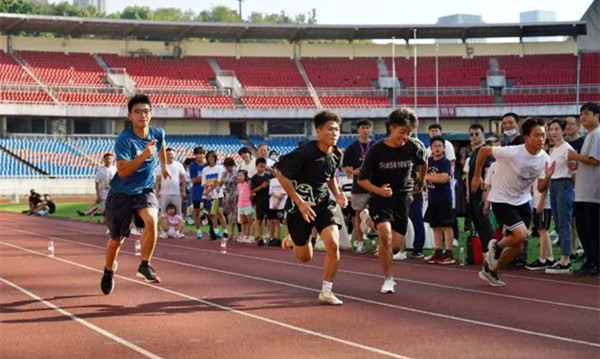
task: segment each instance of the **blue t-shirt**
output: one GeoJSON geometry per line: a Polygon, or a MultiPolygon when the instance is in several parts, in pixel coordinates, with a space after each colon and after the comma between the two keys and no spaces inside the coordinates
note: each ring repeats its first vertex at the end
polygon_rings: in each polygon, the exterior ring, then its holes
{"type": "MultiPolygon", "coordinates": [[[[202,176],[202,170],[209,164],[206,162],[200,165],[196,162],[191,162],[189,169],[190,175],[190,179],[194,179],[194,178],[202,176]]],[[[204,193],[204,188],[201,181],[200,182],[194,183],[192,187],[191,193],[192,201],[202,201],[203,191],[204,193]]]]}
{"type": "MultiPolygon", "coordinates": [[[[438,183],[427,182],[428,192],[428,201],[431,203],[452,202],[452,195],[450,182],[442,183],[444,184],[438,183]]],[[[447,173],[450,177],[452,173],[451,162],[445,157],[443,157],[439,160],[434,160],[433,156],[428,158],[428,173],[447,173]]]]}
{"type": "Polygon", "coordinates": [[[152,139],[157,139],[155,155],[146,159],[131,175],[126,178],[121,178],[117,172],[109,184],[112,191],[129,195],[140,194],[143,190],[155,188],[155,172],[159,161],[158,156],[164,144],[165,136],[165,131],[161,128],[149,127],[149,134],[147,138],[140,138],[134,133],[132,128],[128,128],[122,131],[116,141],[115,146],[116,161],[123,160],[130,161],[141,155],[145,147],[152,139]]]}

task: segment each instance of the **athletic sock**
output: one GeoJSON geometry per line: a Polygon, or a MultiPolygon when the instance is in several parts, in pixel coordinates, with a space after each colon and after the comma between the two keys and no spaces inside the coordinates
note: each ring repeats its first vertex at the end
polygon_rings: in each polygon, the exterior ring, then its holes
{"type": "Polygon", "coordinates": [[[546,260],[545,258],[538,258],[539,262],[543,264],[545,264],[546,260]]]}
{"type": "Polygon", "coordinates": [[[498,246],[498,241],[494,243],[494,257],[498,260],[501,254],[503,249],[498,246]]]}
{"type": "Polygon", "coordinates": [[[149,265],[149,261],[147,260],[142,260],[141,262],[141,266],[143,267],[147,267],[149,265]]]}
{"type": "Polygon", "coordinates": [[[325,281],[324,279],[322,286],[322,292],[332,292],[333,282],[325,281]]]}

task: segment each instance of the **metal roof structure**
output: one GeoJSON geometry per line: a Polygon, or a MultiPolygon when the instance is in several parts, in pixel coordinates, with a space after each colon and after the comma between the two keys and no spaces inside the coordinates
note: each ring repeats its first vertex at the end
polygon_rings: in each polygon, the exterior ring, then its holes
{"type": "Polygon", "coordinates": [[[241,23],[175,22],[165,21],[121,20],[98,18],[66,17],[0,13],[0,33],[7,35],[23,32],[41,32],[73,37],[92,36],[103,38],[119,38],[130,37],[142,39],[147,38],[158,38],[171,41],[193,38],[233,39],[237,41],[245,39],[282,39],[292,42],[304,40],[331,39],[351,40],[370,39],[412,39],[416,28],[416,39],[457,39],[510,37],[569,36],[577,37],[586,34],[586,21],[539,23],[514,23],[440,26],[436,25],[326,25],[284,24],[280,25],[241,23]]]}

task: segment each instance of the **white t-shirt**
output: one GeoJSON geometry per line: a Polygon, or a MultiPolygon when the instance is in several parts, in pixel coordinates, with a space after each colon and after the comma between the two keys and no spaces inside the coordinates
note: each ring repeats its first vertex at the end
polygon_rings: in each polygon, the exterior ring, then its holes
{"type": "Polygon", "coordinates": [[[551,178],[553,179],[566,178],[571,178],[572,172],[568,167],[568,152],[574,150],[570,144],[565,141],[563,144],[558,147],[554,147],[550,153],[550,163],[556,162],[555,170],[551,178]]]}
{"type": "Polygon", "coordinates": [[[185,175],[185,170],[182,164],[177,161],[173,161],[173,163],[166,165],[172,178],[165,179],[162,175],[162,171],[159,165],[155,171],[156,176],[160,176],[160,190],[159,195],[181,195],[181,189],[180,185],[181,181],[181,174],[185,175]]]}
{"type": "MultiPolygon", "coordinates": [[[[541,198],[541,193],[538,191],[537,184],[536,182],[533,186],[533,194],[534,210],[538,205],[541,198]]],[[[550,191],[550,187],[548,186],[545,200],[544,205],[544,209],[551,209],[550,191]]],[[[540,178],[539,177],[538,182],[542,180],[544,178],[540,178]]]]}
{"type": "Polygon", "coordinates": [[[532,200],[531,192],[532,186],[536,179],[541,176],[545,176],[545,169],[549,161],[549,157],[545,151],[541,151],[534,155],[528,152],[524,145],[501,147],[492,147],[492,153],[496,160],[497,165],[496,170],[488,200],[493,203],[505,203],[514,206],[519,206],[532,200]]]}
{"type": "MultiPolygon", "coordinates": [[[[600,165],[594,166],[578,162],[575,189],[575,202],[581,202],[600,203],[600,185],[598,184],[600,181],[600,165]]],[[[580,154],[600,160],[600,126],[594,130],[587,134],[583,145],[580,154]]]]}
{"type": "Polygon", "coordinates": [[[337,178],[338,186],[340,190],[341,191],[345,194],[348,199],[352,198],[351,197],[351,191],[353,182],[353,178],[352,177],[348,177],[343,171],[340,171],[340,173],[337,178]]]}
{"type": "Polygon", "coordinates": [[[117,170],[116,166],[104,167],[106,166],[102,166],[97,168],[95,179],[95,183],[99,183],[99,191],[101,200],[105,200],[107,196],[110,189],[110,182],[114,176],[116,174],[117,170]]]}
{"type": "MultiPolygon", "coordinates": [[[[247,167],[245,168],[248,172],[249,179],[250,178],[252,178],[256,173],[256,159],[252,159],[250,163],[248,165],[244,164],[247,167]]],[[[275,163],[276,162],[269,158],[266,158],[266,166],[272,169],[275,163]]],[[[244,169],[243,167],[240,168],[244,169]]]]}
{"type": "Polygon", "coordinates": [[[286,194],[277,178],[272,178],[269,182],[269,190],[270,200],[269,207],[270,209],[283,210],[285,206],[287,199],[287,194],[286,194]],[[283,194],[283,197],[279,203],[277,203],[278,200],[272,194],[283,194]]]}
{"type": "MultiPolygon", "coordinates": [[[[210,184],[213,184],[217,182],[221,179],[223,171],[226,169],[221,165],[218,164],[212,167],[206,166],[202,171],[202,183],[205,187],[210,184]]],[[[217,188],[213,188],[213,190],[207,195],[205,191],[206,196],[210,196],[211,199],[215,199],[224,197],[222,185],[217,188]]]]}
{"type": "MultiPolygon", "coordinates": [[[[496,171],[497,164],[494,160],[494,162],[492,162],[486,173],[486,176],[484,180],[484,184],[487,185],[492,186],[493,179],[496,171]]],[[[468,166],[464,166],[467,167],[468,169],[468,166]]]]}

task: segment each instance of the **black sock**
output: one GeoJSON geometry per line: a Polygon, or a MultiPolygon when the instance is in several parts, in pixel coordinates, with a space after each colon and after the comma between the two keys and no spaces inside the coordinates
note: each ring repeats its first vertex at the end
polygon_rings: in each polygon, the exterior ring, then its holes
{"type": "Polygon", "coordinates": [[[141,266],[143,267],[147,267],[149,265],[149,261],[147,260],[142,260],[141,262],[141,266]]]}
{"type": "Polygon", "coordinates": [[[503,249],[498,246],[498,242],[495,242],[494,245],[494,254],[496,259],[498,259],[499,258],[501,254],[503,249]]]}

